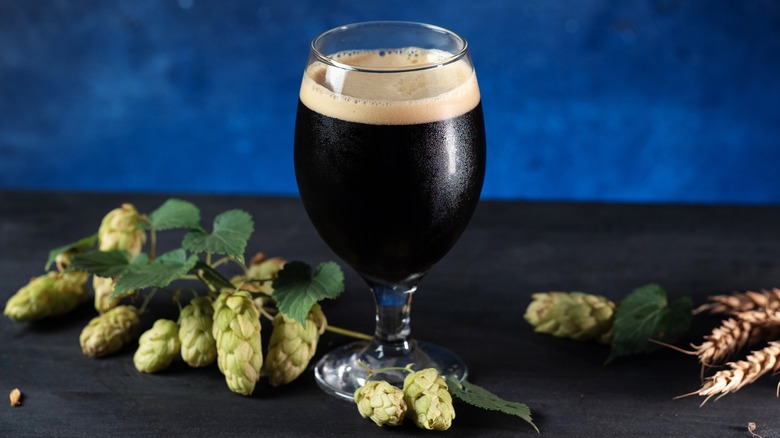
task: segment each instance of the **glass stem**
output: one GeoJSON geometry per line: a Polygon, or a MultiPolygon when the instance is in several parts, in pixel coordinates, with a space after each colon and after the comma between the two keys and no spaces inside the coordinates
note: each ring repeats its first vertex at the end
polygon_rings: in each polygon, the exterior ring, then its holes
{"type": "Polygon", "coordinates": [[[414,344],[410,337],[410,314],[412,295],[417,288],[417,284],[386,284],[370,281],[368,282],[374,296],[376,304],[376,326],[374,339],[372,343],[372,348],[376,349],[378,353],[390,356],[406,355],[414,348],[414,344]]]}

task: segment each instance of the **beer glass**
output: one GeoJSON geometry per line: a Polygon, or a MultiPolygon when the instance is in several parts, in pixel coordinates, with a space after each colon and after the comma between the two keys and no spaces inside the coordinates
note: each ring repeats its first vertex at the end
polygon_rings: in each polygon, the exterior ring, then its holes
{"type": "MultiPolygon", "coordinates": [[[[328,393],[351,400],[355,389],[366,382],[367,371],[358,362],[373,369],[412,366],[416,370],[435,366],[442,374],[464,378],[468,370],[462,360],[448,349],[410,338],[410,309],[412,297],[425,273],[450,250],[468,224],[480,196],[485,170],[485,135],[479,88],[465,39],[448,30],[420,22],[360,22],[328,30],[313,40],[300,91],[295,132],[295,167],[299,193],[309,218],[326,244],[367,282],[376,302],[376,327],[373,341],[352,343],[327,353],[315,366],[316,381],[328,393]]],[[[405,372],[389,369],[377,377],[401,386],[405,372]]],[[[468,291],[452,291],[453,298],[468,291]]]]}

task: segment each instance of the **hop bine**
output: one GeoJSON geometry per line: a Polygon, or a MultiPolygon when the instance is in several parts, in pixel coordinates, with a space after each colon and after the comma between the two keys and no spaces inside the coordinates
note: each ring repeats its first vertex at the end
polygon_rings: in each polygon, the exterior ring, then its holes
{"type": "Polygon", "coordinates": [[[133,361],[137,370],[144,373],[155,373],[168,367],[179,352],[181,346],[178,336],[178,325],[173,321],[165,319],[159,319],[154,323],[153,327],[142,334],[139,340],[139,346],[134,356],[133,361]]]}
{"type": "Polygon", "coordinates": [[[207,297],[200,297],[192,299],[189,304],[183,308],[180,314],[178,335],[181,346],[181,355],[183,360],[192,367],[201,367],[209,365],[216,359],[217,353],[216,342],[212,333],[214,308],[212,301],[207,297]]]}
{"type": "Polygon", "coordinates": [[[319,337],[324,331],[327,324],[325,317],[319,305],[315,304],[307,317],[305,327],[296,321],[279,312],[272,321],[273,329],[269,343],[264,369],[270,384],[275,387],[289,383],[298,377],[306,368],[310,360],[315,354],[319,337]]]}
{"type": "Polygon", "coordinates": [[[369,381],[364,385],[357,389],[354,394],[354,399],[360,414],[363,418],[369,418],[379,426],[389,425],[390,426],[397,426],[402,424],[407,411],[407,406],[404,400],[404,392],[385,381],[369,381]]]}
{"type": "Polygon", "coordinates": [[[404,400],[408,408],[408,414],[418,427],[429,430],[448,430],[455,416],[455,412],[447,383],[434,368],[429,368],[411,373],[405,377],[403,388],[404,400]]]}
{"type": "Polygon", "coordinates": [[[90,357],[101,357],[116,352],[135,337],[138,331],[140,322],[137,308],[127,305],[123,305],[112,309],[92,319],[82,331],[79,339],[83,353],[90,357]]]}
{"type": "Polygon", "coordinates": [[[87,273],[75,271],[65,273],[51,272],[33,279],[7,301],[3,314],[16,321],[24,321],[37,320],[52,316],[61,315],[72,310],[87,299],[87,293],[85,284],[88,277],[87,273]]]}
{"type": "Polygon", "coordinates": [[[588,294],[580,292],[545,292],[532,295],[533,300],[528,307],[524,317],[534,327],[536,332],[550,334],[554,336],[580,340],[596,340],[602,343],[609,343],[611,338],[611,330],[614,317],[615,303],[601,296],[588,294]]]}
{"type": "Polygon", "coordinates": [[[214,302],[214,308],[213,335],[216,341],[218,366],[220,370],[224,375],[228,386],[231,391],[244,395],[251,395],[260,376],[263,360],[261,344],[259,313],[249,293],[245,292],[222,292],[214,302]]]}

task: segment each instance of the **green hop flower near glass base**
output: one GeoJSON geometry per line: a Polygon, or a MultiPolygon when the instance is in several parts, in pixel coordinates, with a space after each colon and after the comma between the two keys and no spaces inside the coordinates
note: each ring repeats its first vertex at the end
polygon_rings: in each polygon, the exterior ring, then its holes
{"type": "Polygon", "coordinates": [[[64,314],[72,310],[87,299],[88,295],[85,285],[88,277],[87,273],[75,271],[65,273],[53,272],[34,278],[9,299],[4,310],[4,315],[16,321],[31,321],[64,314]]]}
{"type": "Polygon", "coordinates": [[[178,335],[181,346],[181,355],[183,360],[192,367],[202,367],[213,363],[217,356],[216,342],[212,334],[214,309],[212,301],[207,297],[199,297],[191,300],[189,304],[183,308],[180,314],[178,335]]]}
{"type": "Polygon", "coordinates": [[[224,374],[228,386],[231,391],[244,395],[251,395],[259,378],[263,362],[261,347],[261,327],[259,319],[259,312],[254,303],[250,294],[246,292],[222,292],[214,302],[214,317],[212,333],[216,341],[217,349],[217,360],[220,371],[224,374]]]}
{"type": "Polygon", "coordinates": [[[524,318],[535,327],[535,332],[550,334],[554,336],[580,340],[596,340],[602,343],[609,343],[611,338],[611,330],[614,317],[615,303],[602,296],[587,294],[580,292],[547,292],[532,294],[533,300],[527,308],[524,318]]]}
{"type": "Polygon", "coordinates": [[[429,430],[446,430],[450,428],[452,421],[455,417],[455,413],[449,388],[444,378],[433,368],[430,368],[411,373],[404,378],[404,399],[408,408],[408,414],[418,427],[429,430]]]}
{"type": "Polygon", "coordinates": [[[385,381],[369,381],[355,391],[354,398],[356,404],[359,412],[363,418],[369,418],[380,427],[385,425],[396,426],[402,424],[407,411],[407,405],[404,399],[404,392],[385,381]]]}
{"type": "Polygon", "coordinates": [[[154,323],[153,327],[143,333],[139,340],[139,345],[134,355],[133,360],[135,367],[139,372],[148,373],[154,373],[167,368],[178,354],[181,346],[178,335],[179,328],[177,324],[173,321],[165,319],[159,319],[154,323]]]}
{"type": "Polygon", "coordinates": [[[119,207],[109,212],[102,220],[98,232],[99,249],[102,251],[121,250],[125,250],[129,252],[133,258],[139,254],[146,239],[146,235],[141,223],[141,216],[132,204],[124,203],[119,207]]]}
{"type": "Polygon", "coordinates": [[[82,331],[79,339],[83,353],[90,357],[103,357],[119,350],[136,336],[140,325],[138,309],[129,305],[120,305],[92,319],[82,331]]]}
{"type": "Polygon", "coordinates": [[[325,317],[319,305],[315,303],[307,317],[305,329],[300,323],[279,312],[272,320],[273,329],[270,339],[264,369],[270,385],[276,387],[289,383],[297,378],[306,368],[310,360],[315,354],[319,337],[324,331],[327,324],[325,317]]]}

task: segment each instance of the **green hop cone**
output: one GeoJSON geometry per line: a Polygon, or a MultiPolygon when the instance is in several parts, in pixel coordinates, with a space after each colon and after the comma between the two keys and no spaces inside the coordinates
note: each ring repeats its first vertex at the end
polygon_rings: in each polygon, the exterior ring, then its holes
{"type": "Polygon", "coordinates": [[[315,303],[307,317],[305,328],[299,323],[280,312],[272,319],[273,329],[270,339],[264,369],[270,385],[275,387],[289,383],[297,378],[305,370],[316,351],[318,340],[327,323],[324,315],[319,305],[315,303]]]}
{"type": "Polygon", "coordinates": [[[69,250],[71,251],[66,251],[59,254],[55,257],[55,266],[59,272],[63,272],[67,269],[76,253],[77,252],[73,250],[69,250]]]}
{"type": "Polygon", "coordinates": [[[100,277],[96,275],[93,278],[94,302],[95,309],[100,313],[104,313],[118,306],[123,297],[131,296],[135,294],[135,290],[124,291],[121,295],[112,299],[111,296],[114,292],[115,282],[113,278],[100,277]]]}
{"type": "Polygon", "coordinates": [[[128,305],[123,305],[112,309],[92,319],[82,331],[79,339],[83,353],[90,357],[100,357],[108,355],[119,350],[136,336],[140,323],[138,309],[128,305]]]}
{"type": "Polygon", "coordinates": [[[408,407],[408,414],[419,428],[430,430],[446,430],[450,428],[452,421],[456,416],[448,386],[444,378],[433,368],[429,368],[411,373],[405,378],[403,392],[405,401],[408,407]]]}
{"type": "Polygon", "coordinates": [[[547,292],[532,294],[533,300],[527,308],[524,318],[535,327],[535,332],[550,334],[554,336],[580,340],[596,340],[603,343],[609,343],[611,338],[611,330],[614,317],[615,303],[602,296],[587,294],[580,292],[547,292]]]}
{"type": "Polygon", "coordinates": [[[186,363],[193,367],[202,367],[213,363],[217,356],[216,342],[212,333],[214,308],[212,301],[207,297],[199,297],[191,300],[189,304],[183,308],[180,314],[178,335],[181,346],[181,356],[186,363]]]}
{"type": "Polygon", "coordinates": [[[216,341],[218,367],[224,375],[228,386],[231,391],[244,395],[251,395],[259,378],[263,362],[261,347],[261,327],[259,319],[259,312],[248,292],[224,292],[219,295],[214,304],[213,336],[216,341]]]}
{"type": "Polygon", "coordinates": [[[363,418],[369,418],[380,427],[385,425],[394,426],[398,426],[402,423],[407,411],[407,405],[404,399],[404,392],[385,381],[369,381],[364,385],[357,389],[354,394],[354,399],[359,412],[363,418]]]}
{"type": "Polygon", "coordinates": [[[143,333],[139,340],[139,345],[134,355],[133,360],[135,367],[139,372],[148,373],[154,373],[162,370],[168,367],[179,352],[181,346],[178,335],[179,328],[177,324],[173,321],[165,319],[159,319],[154,323],[153,327],[143,333]]]}
{"type": "Polygon", "coordinates": [[[133,258],[139,254],[146,239],[146,235],[141,222],[141,216],[132,204],[126,203],[109,212],[103,219],[99,228],[98,233],[99,249],[102,251],[121,250],[125,250],[129,252],[133,258]]]}
{"type": "Polygon", "coordinates": [[[37,320],[52,316],[61,315],[72,310],[87,299],[87,291],[85,285],[88,277],[87,273],[76,271],[65,273],[51,272],[33,279],[9,299],[4,310],[4,315],[16,321],[26,321],[37,320]]]}
{"type": "Polygon", "coordinates": [[[276,278],[280,270],[282,270],[287,261],[279,257],[275,257],[267,259],[263,253],[258,253],[253,258],[250,265],[247,270],[246,277],[247,281],[258,280],[266,280],[262,282],[251,283],[252,286],[250,290],[270,295],[273,293],[272,280],[276,278]]]}

